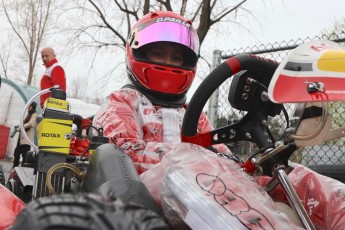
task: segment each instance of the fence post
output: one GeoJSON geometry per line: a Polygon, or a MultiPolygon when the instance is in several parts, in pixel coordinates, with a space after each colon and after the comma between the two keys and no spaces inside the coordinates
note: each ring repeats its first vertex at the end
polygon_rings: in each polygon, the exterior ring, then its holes
{"type": "MultiPolygon", "coordinates": [[[[208,110],[207,114],[210,121],[213,127],[215,127],[216,123],[218,106],[218,102],[219,90],[217,89],[212,95],[209,100],[208,103],[208,110]]],[[[213,53],[212,66],[212,70],[213,70],[219,65],[220,65],[222,59],[221,58],[221,51],[219,50],[214,50],[213,53]]]]}

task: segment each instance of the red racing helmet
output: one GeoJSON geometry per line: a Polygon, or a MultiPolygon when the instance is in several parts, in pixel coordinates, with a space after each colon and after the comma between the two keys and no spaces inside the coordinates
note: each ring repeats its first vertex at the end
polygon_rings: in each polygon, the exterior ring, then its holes
{"type": "Polygon", "coordinates": [[[126,64],[130,79],[134,85],[150,94],[170,96],[184,96],[190,87],[195,76],[198,56],[199,56],[199,41],[197,33],[192,26],[192,22],[173,12],[165,11],[157,11],[146,15],[136,22],[132,30],[127,41],[126,48],[126,64]],[[161,63],[152,62],[145,57],[145,46],[158,42],[171,42],[177,44],[182,48],[184,61],[182,66],[177,66],[161,63]]]}

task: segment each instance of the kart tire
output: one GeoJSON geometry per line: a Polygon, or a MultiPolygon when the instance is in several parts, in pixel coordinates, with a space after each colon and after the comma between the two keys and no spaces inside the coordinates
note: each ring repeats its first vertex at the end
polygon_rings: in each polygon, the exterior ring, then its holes
{"type": "Polygon", "coordinates": [[[309,168],[316,172],[320,174],[334,179],[339,181],[343,183],[345,183],[345,165],[313,165],[309,166],[309,168]]]}
{"type": "Polygon", "coordinates": [[[3,167],[4,166],[0,165],[0,185],[1,183],[4,187],[5,185],[5,176],[4,172],[3,167]]]}
{"type": "Polygon", "coordinates": [[[16,180],[15,180],[11,178],[11,179],[8,180],[6,184],[6,188],[10,191],[17,196],[19,195],[18,192],[18,188],[16,180]]]}
{"type": "Polygon", "coordinates": [[[40,198],[29,203],[18,216],[12,228],[14,230],[24,229],[29,230],[67,229],[79,230],[128,229],[151,229],[156,230],[165,229],[169,229],[167,224],[159,215],[152,211],[141,206],[133,204],[126,204],[118,199],[109,201],[102,198],[101,196],[93,194],[81,194],[79,195],[60,195],[40,198]]]}

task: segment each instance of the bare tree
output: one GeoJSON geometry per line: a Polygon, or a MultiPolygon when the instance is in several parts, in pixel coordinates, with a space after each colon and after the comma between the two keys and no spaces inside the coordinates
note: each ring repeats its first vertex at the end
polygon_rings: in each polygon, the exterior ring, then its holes
{"type": "Polygon", "coordinates": [[[158,10],[167,10],[176,12],[190,19],[197,25],[196,27],[201,45],[204,40],[211,27],[215,24],[226,21],[229,23],[231,15],[234,19],[237,13],[242,10],[250,15],[250,12],[245,9],[244,5],[247,0],[212,0],[197,0],[193,1],[183,0],[154,0],[156,1],[148,0],[143,1],[135,0],[131,1],[121,0],[105,0],[101,1],[95,0],[83,0],[81,5],[79,5],[90,18],[95,19],[93,23],[83,24],[76,32],[76,37],[81,38],[90,38],[86,41],[82,39],[83,45],[93,45],[99,48],[110,46],[125,47],[126,39],[130,31],[133,23],[141,17],[151,11],[158,10]],[[111,39],[106,41],[99,39],[94,32],[102,34],[111,39]]]}
{"type": "Polygon", "coordinates": [[[13,47],[12,46],[13,36],[9,35],[6,39],[1,40],[0,49],[1,50],[0,55],[0,69],[2,69],[1,73],[0,71],[1,76],[4,76],[4,78],[8,78],[10,62],[11,58],[11,51],[13,47]]]}
{"type": "Polygon", "coordinates": [[[24,54],[23,56],[28,69],[26,79],[26,84],[31,85],[38,55],[40,46],[43,39],[47,32],[48,24],[54,0],[19,0],[9,1],[1,0],[1,7],[5,14],[7,20],[13,32],[18,39],[20,46],[18,50],[23,50],[24,54]]]}
{"type": "Polygon", "coordinates": [[[73,87],[67,89],[67,92],[68,96],[74,98],[78,99],[82,99],[84,95],[84,93],[87,89],[87,81],[81,77],[80,76],[78,77],[72,78],[71,82],[70,82],[73,87]]]}
{"type": "Polygon", "coordinates": [[[341,19],[336,21],[330,28],[326,28],[321,31],[321,38],[326,39],[334,39],[334,40],[339,38],[339,35],[337,34],[345,33],[345,18],[343,18],[341,19]]]}

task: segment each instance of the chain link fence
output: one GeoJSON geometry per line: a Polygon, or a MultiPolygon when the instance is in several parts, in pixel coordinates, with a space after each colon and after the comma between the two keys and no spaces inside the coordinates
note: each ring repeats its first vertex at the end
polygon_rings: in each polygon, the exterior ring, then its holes
{"type": "MultiPolygon", "coordinates": [[[[288,55],[290,51],[301,44],[309,41],[322,39],[329,40],[345,45],[345,31],[325,35],[317,36],[311,38],[299,39],[270,44],[230,50],[231,51],[222,51],[214,50],[213,67],[215,68],[224,60],[240,54],[253,54],[280,62],[288,55]]],[[[293,154],[292,160],[307,166],[314,165],[324,165],[345,164],[345,147],[344,145],[345,137],[325,142],[321,145],[300,149],[293,154]]],[[[246,113],[232,108],[228,100],[228,94],[231,82],[231,79],[227,79],[214,93],[209,101],[208,108],[208,115],[215,128],[224,126],[241,118],[246,113]]],[[[330,103],[329,111],[333,121],[333,128],[337,128],[345,126],[345,103],[341,102],[330,103]]],[[[255,150],[255,146],[249,142],[230,143],[229,146],[236,155],[244,158],[255,150]]],[[[275,137],[283,134],[286,124],[283,114],[269,119],[269,125],[275,137]]],[[[293,111],[294,104],[285,104],[286,111],[293,111]]]]}

